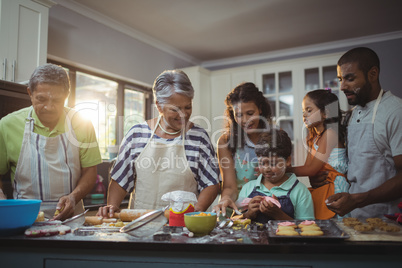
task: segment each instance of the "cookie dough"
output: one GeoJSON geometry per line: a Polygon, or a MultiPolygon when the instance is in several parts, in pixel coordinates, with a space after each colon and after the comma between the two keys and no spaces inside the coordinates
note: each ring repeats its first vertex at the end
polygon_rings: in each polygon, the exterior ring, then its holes
{"type": "Polygon", "coordinates": [[[293,229],[283,230],[277,230],[276,235],[283,236],[299,236],[299,233],[292,228],[293,229]]]}
{"type": "Polygon", "coordinates": [[[303,230],[300,234],[300,235],[305,236],[321,236],[325,233],[323,231],[319,230],[303,230]]]}
{"type": "Polygon", "coordinates": [[[300,229],[303,231],[321,231],[321,228],[317,225],[310,225],[308,226],[302,226],[300,229]]]}
{"type": "Polygon", "coordinates": [[[343,218],[342,220],[345,226],[348,226],[353,227],[357,225],[361,225],[363,223],[361,222],[356,218],[343,218]]]}
{"type": "Polygon", "coordinates": [[[354,225],[354,229],[357,231],[362,232],[366,232],[373,231],[375,229],[374,226],[373,226],[369,224],[360,224],[355,226],[354,225]]]}
{"type": "Polygon", "coordinates": [[[381,231],[392,232],[398,232],[400,231],[400,227],[393,225],[382,225],[384,226],[380,226],[379,228],[381,231]]]}

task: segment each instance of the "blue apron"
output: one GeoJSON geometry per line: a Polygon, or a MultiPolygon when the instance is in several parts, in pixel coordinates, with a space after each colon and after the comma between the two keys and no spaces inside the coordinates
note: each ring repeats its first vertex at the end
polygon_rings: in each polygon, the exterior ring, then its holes
{"type": "MultiPolygon", "coordinates": [[[[292,201],[291,203],[290,194],[291,192],[294,188],[299,182],[297,179],[286,195],[281,196],[277,197],[277,198],[281,205],[281,210],[285,212],[286,214],[292,218],[294,218],[294,207],[292,201]]],[[[267,223],[269,219],[270,220],[273,220],[267,215],[262,213],[258,213],[257,217],[254,220],[261,223],[267,223]]],[[[257,191],[255,186],[253,190],[249,195],[248,198],[252,198],[256,196],[268,196],[265,194],[257,191]]]]}

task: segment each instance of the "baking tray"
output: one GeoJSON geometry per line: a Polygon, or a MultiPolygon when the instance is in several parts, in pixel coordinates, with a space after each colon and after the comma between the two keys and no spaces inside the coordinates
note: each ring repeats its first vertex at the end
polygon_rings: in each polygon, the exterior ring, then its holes
{"type": "MultiPolygon", "coordinates": [[[[280,220],[270,220],[267,224],[268,237],[281,240],[314,240],[321,241],[325,240],[334,241],[349,239],[351,237],[332,220],[315,220],[315,223],[320,227],[324,234],[321,236],[300,236],[302,235],[294,236],[286,236],[276,235],[276,232],[279,222],[285,222],[280,220]]],[[[296,220],[294,221],[290,221],[295,223],[296,225],[300,224],[303,220],[296,220]]],[[[295,230],[300,233],[300,228],[295,230]]]]}

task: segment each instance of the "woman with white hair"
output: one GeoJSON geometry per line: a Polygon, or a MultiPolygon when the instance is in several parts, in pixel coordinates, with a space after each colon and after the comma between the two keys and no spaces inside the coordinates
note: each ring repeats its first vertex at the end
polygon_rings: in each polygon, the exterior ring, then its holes
{"type": "Polygon", "coordinates": [[[158,117],[133,126],[124,137],[115,165],[112,170],[107,205],[99,209],[98,215],[106,217],[112,216],[116,212],[127,193],[131,193],[129,208],[152,209],[161,208],[167,204],[160,199],[162,195],[169,192],[179,190],[191,192],[197,195],[198,200],[194,210],[205,211],[215,199],[219,190],[219,169],[216,159],[215,152],[208,135],[204,129],[189,121],[192,111],[192,101],[194,94],[194,90],[188,77],[182,70],[167,70],[160,74],[156,79],[153,86],[154,100],[159,113],[158,117]]]}

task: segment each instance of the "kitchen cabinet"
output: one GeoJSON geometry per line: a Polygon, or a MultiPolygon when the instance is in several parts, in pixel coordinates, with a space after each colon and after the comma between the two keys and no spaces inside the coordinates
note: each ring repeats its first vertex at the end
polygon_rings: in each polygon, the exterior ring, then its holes
{"type": "Polygon", "coordinates": [[[19,83],[28,81],[35,67],[46,63],[47,53],[47,41],[49,8],[55,3],[49,0],[0,0],[0,50],[1,70],[0,79],[19,83]]]}

